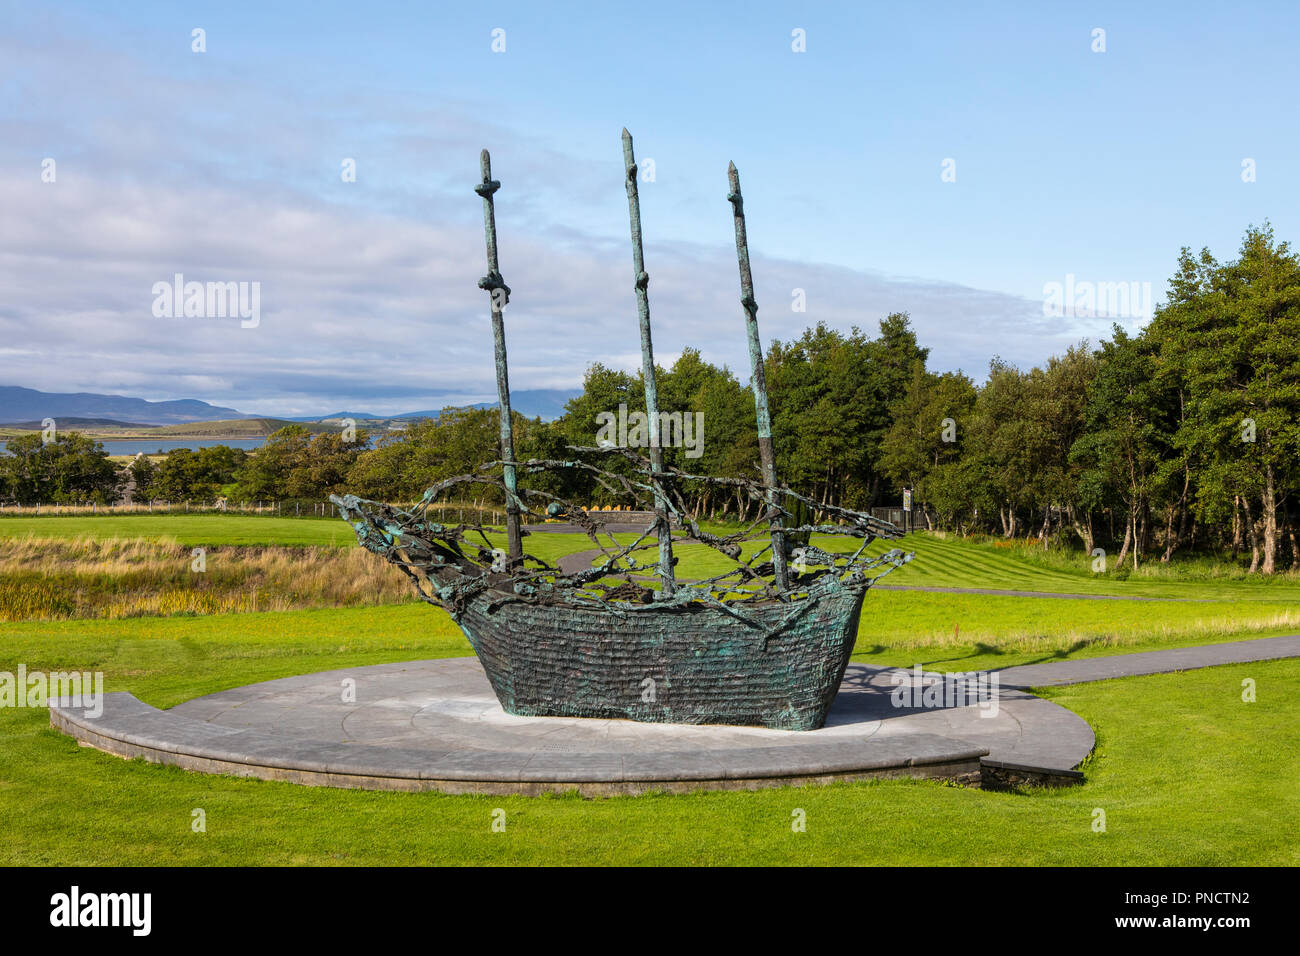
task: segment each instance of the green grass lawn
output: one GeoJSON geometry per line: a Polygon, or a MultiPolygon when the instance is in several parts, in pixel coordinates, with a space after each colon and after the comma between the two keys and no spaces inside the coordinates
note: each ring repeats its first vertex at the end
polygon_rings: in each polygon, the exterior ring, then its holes
{"type": "Polygon", "coordinates": [[[227,514],[168,514],[148,515],[131,514],[102,516],[20,516],[0,518],[0,539],[29,537],[50,538],[142,539],[175,542],[189,547],[225,545],[254,546],[284,545],[289,546],[355,546],[356,537],[342,520],[227,514]]]}
{"type": "MultiPolygon", "coordinates": [[[[854,660],[901,666],[921,662],[938,669],[991,668],[1033,661],[1134,651],[1294,632],[1300,629],[1300,586],[1289,578],[1275,581],[1110,579],[1081,568],[1038,566],[1017,550],[922,534],[909,536],[905,545],[917,554],[912,563],[884,578],[886,583],[1160,597],[1160,601],[1127,601],[873,590],[866,596],[854,660]]],[[[149,537],[190,545],[315,544],[355,547],[355,539],[343,521],[225,515],[12,518],[0,520],[0,536],[149,537]]],[[[562,554],[592,549],[592,542],[583,534],[534,533],[526,539],[528,549],[554,565],[562,554]]],[[[681,577],[696,577],[721,571],[727,560],[701,544],[679,545],[681,577]]],[[[402,627],[409,636],[432,626],[452,627],[439,613],[421,605],[388,612],[404,614],[402,627]]],[[[241,619],[212,625],[234,631],[246,625],[241,619]]],[[[635,535],[619,535],[619,541],[630,542],[635,535]]],[[[89,627],[84,633],[104,633],[89,627]]]]}
{"type": "Polygon", "coordinates": [[[1300,632],[1300,606],[1282,602],[1140,602],[872,590],[865,596],[853,661],[904,667],[919,662],[940,671],[996,668],[1017,664],[1134,652],[1300,632]]]}
{"type": "MultiPolygon", "coordinates": [[[[471,797],[342,791],[189,773],[103,755],[50,730],[45,710],[0,709],[0,823],[6,824],[0,864],[742,863],[1005,864],[1300,864],[1294,833],[1300,820],[1300,661],[1279,661],[1097,683],[1047,692],[1093,724],[1099,740],[1083,788],[1015,794],[986,793],[933,783],[879,782],[816,788],[608,799],[471,797]],[[1240,702],[1243,677],[1258,681],[1258,703],[1240,702]],[[208,833],[190,832],[192,809],[207,813],[208,833]],[[491,832],[491,812],[506,809],[507,833],[491,832]],[[791,832],[791,811],[807,812],[807,833],[791,832]],[[1097,807],[1107,813],[1106,833],[1091,829],[1097,807]]],[[[907,539],[918,559],[886,580],[895,583],[1177,597],[1172,602],[1106,601],[876,590],[867,595],[854,660],[880,664],[970,670],[1297,631],[1294,581],[1104,579],[994,547],[917,535],[907,539]]],[[[159,707],[257,681],[335,668],[469,654],[470,646],[443,611],[418,604],[268,613],[0,624],[0,670],[101,670],[110,690],[126,690],[159,707]]],[[[342,521],[200,515],[0,519],[0,535],[158,537],[188,544],[353,544],[342,521]]],[[[583,535],[537,534],[527,543],[549,559],[592,546],[583,535]]],[[[713,561],[682,547],[683,564],[713,561]]]]}
{"type": "MultiPolygon", "coordinates": [[[[1300,578],[1292,575],[1240,577],[1216,577],[1205,574],[1202,562],[1190,562],[1186,576],[1179,576],[1179,566],[1153,568],[1134,576],[1127,569],[1121,572],[1093,573],[1090,559],[1080,554],[1036,554],[1034,549],[918,533],[897,541],[875,541],[866,553],[874,556],[895,548],[916,554],[910,563],[887,574],[881,584],[1028,591],[1173,599],[1300,601],[1300,578]]],[[[709,547],[698,543],[679,543],[675,548],[680,578],[707,578],[727,571],[735,564],[709,547]]],[[[812,543],[828,551],[853,552],[858,544],[854,539],[815,535],[812,543]]],[[[744,552],[749,556],[766,542],[748,542],[744,552]]]]}
{"type": "MultiPolygon", "coordinates": [[[[1300,577],[1290,575],[1241,577],[1210,574],[1202,561],[1145,568],[1139,575],[1091,572],[1091,558],[1079,554],[1037,553],[1036,549],[918,533],[897,542],[876,541],[868,551],[874,555],[896,546],[917,555],[910,564],[889,574],[882,583],[890,584],[1033,591],[1181,599],[1289,601],[1300,603],[1300,577]]],[[[96,538],[138,538],[173,541],[186,546],[218,545],[355,546],[355,537],[345,523],[337,518],[294,518],[233,514],[188,515],[34,516],[0,517],[0,539],[25,537],[96,538]]],[[[705,578],[728,570],[735,565],[712,549],[697,543],[680,543],[675,547],[680,578],[705,578]]],[[[551,563],[558,555],[595,548],[584,534],[532,533],[526,539],[526,549],[551,563]]],[[[856,545],[852,539],[818,535],[814,542],[831,550],[850,550],[856,545]]],[[[635,540],[636,535],[619,534],[617,540],[625,544],[635,540]]],[[[643,552],[640,561],[653,560],[654,551],[643,552]]],[[[762,545],[750,542],[745,550],[750,554],[762,545]]],[[[505,536],[492,536],[501,545],[505,536]]]]}
{"type": "MultiPolygon", "coordinates": [[[[1205,563],[1198,561],[1163,566],[1156,562],[1135,575],[1128,569],[1099,573],[1091,571],[1092,559],[1080,553],[1042,552],[1034,548],[1002,546],[998,543],[969,541],[954,537],[942,538],[923,533],[908,535],[902,542],[874,542],[868,552],[874,554],[895,546],[916,553],[913,562],[889,575],[882,583],[911,585],[1016,590],[1179,599],[1263,600],[1300,602],[1300,578],[1294,575],[1212,576],[1205,573],[1205,563]]],[[[1108,567],[1115,562],[1111,554],[1108,567]]]]}
{"type": "MultiPolygon", "coordinates": [[[[356,536],[347,524],[339,518],[300,518],[231,514],[177,515],[173,514],[133,515],[103,516],[29,516],[0,518],[0,541],[30,537],[74,539],[142,539],[177,543],[186,547],[215,546],[320,546],[356,547],[356,536]]],[[[537,533],[528,536],[526,549],[552,564],[560,555],[594,546],[584,534],[537,533]]],[[[504,534],[491,539],[504,544],[504,534]]]]}
{"type": "MultiPolygon", "coordinates": [[[[607,799],[494,797],[344,791],[198,774],[107,756],[50,730],[45,710],[0,710],[0,816],[7,838],[0,845],[0,864],[422,864],[431,863],[602,864],[1075,864],[1296,865],[1300,855],[1293,835],[1300,820],[1300,718],[1300,661],[1279,661],[1097,683],[1049,692],[1051,697],[1090,721],[1099,739],[1082,788],[1021,794],[986,793],[936,783],[900,781],[740,793],[712,793],[607,799]],[[1239,697],[1243,677],[1257,680],[1258,703],[1244,704],[1239,697]],[[191,832],[191,811],[205,810],[207,833],[191,832]],[[791,832],[791,813],[806,811],[807,833],[791,832]],[[491,813],[506,810],[506,833],[491,832],[491,813]],[[1106,833],[1091,829],[1097,807],[1106,812],[1106,833]]],[[[103,669],[109,690],[129,690],[158,707],[257,680],[346,666],[468,653],[467,645],[442,614],[427,608],[394,607],[192,618],[6,626],[0,669],[103,669]]]]}

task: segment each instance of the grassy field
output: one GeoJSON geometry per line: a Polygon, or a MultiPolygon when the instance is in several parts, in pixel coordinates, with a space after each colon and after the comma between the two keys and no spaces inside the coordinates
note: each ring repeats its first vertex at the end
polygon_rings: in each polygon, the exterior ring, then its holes
{"type": "MultiPolygon", "coordinates": [[[[1136,575],[1129,570],[1093,573],[1090,557],[1000,542],[978,542],[919,533],[898,542],[875,542],[868,551],[875,555],[895,546],[917,554],[912,563],[888,575],[883,584],[999,589],[1162,598],[1300,601],[1300,575],[1248,576],[1229,566],[1194,562],[1145,566],[1136,575]]],[[[140,538],[190,545],[284,545],[353,546],[356,539],[346,524],[337,518],[301,518],[231,514],[132,514],[103,516],[46,516],[0,517],[0,541],[31,536],[46,538],[140,538]]],[[[680,543],[676,548],[680,577],[700,579],[732,568],[732,562],[701,543],[680,543]]],[[[550,561],[561,554],[595,547],[583,534],[532,533],[526,540],[527,549],[550,561]]],[[[844,549],[848,539],[816,538],[816,544],[844,549]]],[[[617,535],[619,542],[630,543],[636,535],[617,535]]]]}
{"type": "Polygon", "coordinates": [[[1257,602],[1127,602],[873,591],[868,594],[861,618],[853,661],[903,667],[919,662],[934,670],[966,670],[1126,653],[1300,632],[1300,609],[1293,604],[1257,602]]]}
{"type": "MultiPolygon", "coordinates": [[[[916,532],[899,541],[874,541],[866,554],[877,555],[895,548],[916,554],[911,563],[890,573],[881,583],[895,585],[1031,591],[1057,593],[1176,599],[1210,599],[1300,601],[1300,576],[1285,574],[1267,578],[1234,573],[1220,565],[1220,574],[1212,575],[1200,561],[1180,572],[1179,565],[1145,568],[1135,575],[1128,569],[1095,574],[1091,569],[1092,559],[1079,553],[1046,552],[1016,543],[980,542],[916,532]]],[[[734,564],[704,544],[688,543],[675,546],[680,576],[702,578],[722,573],[734,564]]],[[[814,536],[813,543],[827,550],[852,551],[852,540],[844,538],[814,536]]],[[[748,544],[746,555],[759,546],[748,544]]]]}
{"type": "Polygon", "coordinates": [[[0,621],[112,618],[185,614],[212,614],[402,603],[418,599],[406,580],[379,557],[361,548],[257,546],[215,546],[199,549],[162,541],[113,539],[23,538],[0,543],[0,621]]]}
{"type": "MultiPolygon", "coordinates": [[[[1131,575],[1125,579],[1096,574],[1058,556],[923,534],[909,536],[905,543],[916,559],[883,579],[887,585],[1027,590],[1064,594],[1094,594],[1156,600],[1090,600],[1074,598],[1031,598],[972,593],[872,590],[866,597],[854,660],[905,665],[920,661],[937,669],[964,669],[1140,650],[1294,632],[1300,628],[1300,582],[1286,576],[1268,582],[1198,575],[1187,580],[1131,575]]],[[[343,521],[211,514],[17,518],[0,519],[0,619],[339,607],[410,600],[403,577],[360,551],[343,521]],[[159,552],[151,566],[114,566],[110,556],[123,551],[147,552],[151,546],[159,552]],[[189,572],[191,547],[212,548],[207,576],[189,572]],[[48,597],[46,614],[37,597],[48,597]]],[[[582,534],[535,533],[526,539],[528,549],[553,564],[564,554],[593,548],[582,534]]],[[[700,544],[681,544],[677,550],[681,577],[702,577],[724,569],[728,561],[700,544]]]]}
{"type": "MultiPolygon", "coordinates": [[[[235,546],[356,547],[356,536],[348,524],[339,518],[286,517],[233,514],[152,514],[0,517],[0,546],[25,539],[108,540],[138,540],[190,547],[235,546]]],[[[552,563],[561,555],[592,547],[590,540],[583,534],[534,533],[526,538],[528,551],[552,563]]],[[[503,546],[505,535],[495,535],[492,540],[503,546]]]]}
{"type": "MultiPolygon", "coordinates": [[[[11,837],[0,845],[0,864],[246,863],[251,864],[593,863],[1132,864],[1300,864],[1294,833],[1300,814],[1300,695],[1300,661],[1280,661],[1097,683],[1047,692],[1093,724],[1099,740],[1082,788],[1014,794],[987,793],[933,783],[886,782],[803,789],[609,799],[467,797],[349,792],[195,774],[106,756],[50,730],[44,710],[0,709],[0,822],[11,837]],[[1258,703],[1239,699],[1244,676],[1258,681],[1258,703]],[[190,831],[192,809],[205,809],[208,833],[190,831]],[[506,834],[489,830],[497,806],[508,813],[506,834]],[[807,812],[807,833],[791,832],[791,811],[807,812]],[[1106,833],[1091,828],[1098,807],[1107,813],[1106,833]]],[[[867,597],[854,659],[877,664],[968,670],[1297,631],[1295,579],[1261,583],[1208,573],[1101,579],[1050,554],[1040,559],[1016,549],[917,535],[906,541],[918,557],[888,583],[1160,597],[1151,602],[873,590],[867,597]]],[[[445,613],[423,603],[95,620],[21,621],[0,625],[0,669],[104,671],[108,690],[126,690],[159,707],[248,683],[335,668],[469,654],[470,647],[445,613]]],[[[346,558],[355,541],[342,521],[223,515],[0,519],[0,588],[64,549],[104,563],[107,591],[132,569],[112,569],[107,560],[130,537],[138,548],[221,547],[346,558]]],[[[591,546],[582,535],[538,534],[527,543],[550,559],[591,546]]],[[[713,556],[682,546],[683,577],[707,568],[713,556]]]]}
{"type": "MultiPolygon", "coordinates": [[[[1049,695],[1090,721],[1099,739],[1083,788],[1015,794],[988,793],[933,783],[887,782],[754,792],[669,795],[589,801],[571,797],[513,798],[352,792],[197,774],[101,755],[49,729],[44,710],[0,710],[0,818],[9,837],[0,845],[1,864],[540,864],[1075,864],[1296,865],[1300,860],[1293,832],[1300,819],[1300,699],[1292,692],[1300,679],[1300,661],[1282,661],[1105,682],[1062,689],[1049,695]],[[1258,703],[1240,701],[1242,678],[1258,681],[1258,703]],[[490,832],[491,814],[498,806],[507,812],[506,833],[490,832]],[[791,832],[791,813],[796,807],[807,813],[807,833],[791,832]],[[190,831],[192,809],[205,810],[207,833],[190,831]],[[1106,812],[1106,833],[1091,829],[1097,807],[1106,812]]],[[[468,646],[444,617],[426,608],[397,607],[190,618],[7,625],[0,668],[105,670],[108,690],[129,690],[158,707],[257,680],[339,667],[468,653],[468,646]]]]}
{"type": "Polygon", "coordinates": [[[350,528],[342,520],[246,515],[131,514],[102,516],[29,516],[0,518],[0,541],[31,537],[104,540],[117,539],[139,539],[177,544],[189,547],[224,545],[355,546],[356,539],[350,528]]]}

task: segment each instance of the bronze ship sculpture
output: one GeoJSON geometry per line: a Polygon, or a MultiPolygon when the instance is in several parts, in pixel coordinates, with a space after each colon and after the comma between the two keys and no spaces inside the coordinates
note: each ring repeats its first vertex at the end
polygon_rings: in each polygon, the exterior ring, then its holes
{"type": "Polygon", "coordinates": [[[779,485],[739,181],[734,163],[728,170],[757,423],[762,480],[694,475],[664,464],[635,163],[631,135],[622,131],[649,440],[648,457],[618,447],[571,447],[574,460],[515,460],[503,315],[510,293],[499,272],[493,195],[501,184],[492,179],[488,151],[481,152],[482,182],[474,188],[483,200],[489,273],[477,284],[490,294],[500,412],[500,460],[434,485],[408,510],[350,495],[330,497],[363,546],[384,557],[411,577],[423,601],[446,609],[471,643],[504,710],[514,715],[613,718],[669,723],[753,725],[789,731],[823,727],[852,653],[865,594],[877,579],[913,557],[896,549],[872,557],[865,554],[873,540],[902,538],[901,530],[866,513],[819,503],[779,485]],[[620,500],[654,512],[653,524],[623,544],[591,512],[554,494],[521,486],[521,475],[576,469],[620,500]],[[567,573],[523,549],[523,516],[565,520],[581,528],[601,552],[591,567],[567,573]],[[694,482],[722,486],[761,504],[759,518],[743,530],[718,536],[702,528],[681,491],[694,482]],[[494,487],[505,502],[505,548],[498,530],[473,523],[446,524],[433,520],[434,504],[447,493],[477,485],[494,487]],[[677,578],[674,544],[705,544],[735,566],[708,579],[687,581],[677,578]],[[812,544],[812,536],[850,538],[854,549],[840,552],[812,544]],[[632,475],[596,464],[612,455],[633,466],[632,475]],[[647,574],[656,586],[644,587],[634,579],[647,574]]]}

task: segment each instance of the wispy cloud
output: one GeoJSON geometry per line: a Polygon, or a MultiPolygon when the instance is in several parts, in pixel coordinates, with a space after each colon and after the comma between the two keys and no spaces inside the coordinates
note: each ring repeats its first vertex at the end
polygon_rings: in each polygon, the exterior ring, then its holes
{"type": "MultiPolygon", "coordinates": [[[[0,57],[13,66],[0,98],[8,115],[0,139],[0,277],[0,382],[56,391],[105,391],[157,398],[195,397],[247,411],[301,415],[362,406],[384,413],[494,395],[487,298],[474,284],[485,268],[478,200],[470,191],[480,145],[489,145],[508,188],[500,194],[501,266],[514,294],[507,315],[512,381],[516,388],[573,388],[593,361],[635,368],[638,344],[622,185],[617,160],[596,162],[475,117],[475,104],[421,105],[362,91],[322,105],[302,93],[270,92],[235,74],[198,77],[55,33],[45,47],[0,38],[0,57]],[[261,283],[262,320],[256,328],[241,328],[237,319],[153,317],[151,287],[180,273],[188,280],[261,283]],[[358,184],[341,183],[338,163],[347,155],[358,158],[358,184]],[[57,161],[57,182],[41,182],[40,158],[57,161]]],[[[889,311],[908,311],[936,366],[980,374],[994,352],[1027,365],[1102,329],[1043,318],[1041,303],[993,291],[762,256],[763,237],[756,231],[754,265],[764,338],[792,339],[811,323],[870,328],[889,311]],[[791,310],[796,287],[806,294],[807,312],[791,310]]],[[[733,250],[672,237],[651,237],[646,252],[658,355],[667,360],[689,345],[739,371],[747,366],[733,250]]],[[[670,187],[657,183],[645,202],[672,202],[670,187]]]]}

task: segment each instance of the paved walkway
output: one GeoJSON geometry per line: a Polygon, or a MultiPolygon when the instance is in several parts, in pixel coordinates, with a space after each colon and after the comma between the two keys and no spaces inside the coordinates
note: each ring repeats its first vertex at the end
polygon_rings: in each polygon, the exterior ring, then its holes
{"type": "Polygon", "coordinates": [[[1287,636],[1210,644],[1181,648],[1010,667],[997,672],[1002,685],[1023,688],[1067,685],[1123,677],[1165,673],[1228,664],[1300,657],[1300,635],[1287,636]]]}

